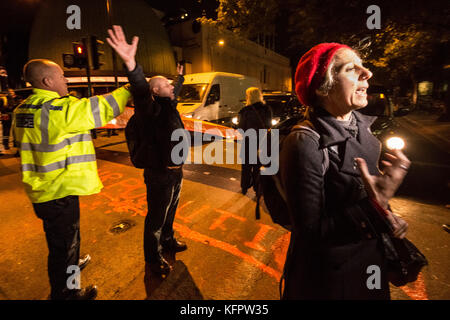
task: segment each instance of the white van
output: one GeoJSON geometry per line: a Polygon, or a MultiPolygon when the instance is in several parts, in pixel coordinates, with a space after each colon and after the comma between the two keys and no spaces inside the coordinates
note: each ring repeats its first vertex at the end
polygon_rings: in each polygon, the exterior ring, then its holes
{"type": "Polygon", "coordinates": [[[198,73],[185,75],[185,80],[178,98],[178,104],[177,108],[181,115],[191,118],[223,124],[230,124],[232,119],[245,105],[245,92],[248,87],[256,87],[261,88],[259,81],[257,79],[238,74],[227,73],[223,72],[209,72],[207,73],[198,73]]]}

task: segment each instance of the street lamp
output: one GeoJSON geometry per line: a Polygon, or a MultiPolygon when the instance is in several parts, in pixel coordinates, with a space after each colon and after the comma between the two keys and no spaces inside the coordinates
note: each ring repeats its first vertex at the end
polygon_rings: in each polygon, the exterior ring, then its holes
{"type": "Polygon", "coordinates": [[[224,46],[225,42],[223,39],[221,39],[218,41],[218,45],[220,46],[224,46]]]}

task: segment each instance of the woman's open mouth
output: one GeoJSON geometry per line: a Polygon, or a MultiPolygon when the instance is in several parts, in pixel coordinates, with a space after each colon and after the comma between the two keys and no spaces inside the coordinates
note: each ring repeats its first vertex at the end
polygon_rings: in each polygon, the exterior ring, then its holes
{"type": "Polygon", "coordinates": [[[365,87],[361,87],[356,90],[356,94],[360,96],[365,96],[363,97],[367,96],[367,88],[365,87]]]}

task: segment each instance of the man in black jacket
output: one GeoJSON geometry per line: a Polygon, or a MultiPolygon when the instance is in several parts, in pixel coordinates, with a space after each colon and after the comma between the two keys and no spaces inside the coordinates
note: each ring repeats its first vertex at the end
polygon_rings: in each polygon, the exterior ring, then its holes
{"type": "Polygon", "coordinates": [[[183,176],[182,165],[174,163],[171,158],[172,149],[177,143],[171,140],[173,131],[179,129],[184,130],[184,125],[176,108],[177,104],[176,97],[180,90],[184,79],[182,75],[183,67],[178,65],[177,69],[179,76],[174,88],[165,77],[159,76],[152,77],[148,83],[147,82],[141,66],[137,65],[133,60],[128,62],[128,57],[132,51],[136,50],[138,38],[134,37],[131,45],[125,50],[119,51],[127,41],[120,26],[113,26],[114,31],[108,30],[111,38],[107,38],[108,43],[114,48],[125,62],[127,69],[135,106],[135,114],[140,137],[144,140],[149,150],[148,164],[144,169],[144,177],[147,188],[148,213],[145,220],[144,239],[144,252],[145,260],[149,265],[151,270],[159,274],[166,275],[170,272],[171,267],[162,255],[163,250],[174,253],[186,250],[187,247],[185,243],[174,238],[173,223],[179,200],[183,176]]]}
{"type": "Polygon", "coordinates": [[[2,140],[5,151],[10,149],[9,145],[9,141],[12,121],[12,115],[15,108],[21,103],[21,99],[15,94],[14,90],[8,88],[8,93],[4,99],[0,99],[0,106],[1,120],[2,122],[3,138],[2,140]]]}

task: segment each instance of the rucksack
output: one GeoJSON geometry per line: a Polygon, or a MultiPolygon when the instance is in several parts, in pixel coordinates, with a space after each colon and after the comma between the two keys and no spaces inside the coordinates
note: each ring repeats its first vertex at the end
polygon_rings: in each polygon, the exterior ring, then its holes
{"type": "MultiPolygon", "coordinates": [[[[263,196],[265,206],[273,222],[280,225],[291,232],[291,223],[290,219],[286,193],[282,186],[279,170],[275,175],[269,175],[259,174],[257,184],[256,215],[256,219],[260,219],[260,200],[263,196]]],[[[282,122],[268,131],[266,144],[270,144],[270,130],[275,129],[279,129],[279,154],[281,154],[284,141],[291,132],[298,131],[308,132],[319,138],[321,137],[314,129],[313,124],[309,121],[303,121],[304,117],[293,117],[282,122]]],[[[323,148],[324,158],[322,166],[324,176],[329,166],[329,157],[327,148],[323,148]]],[[[261,166],[261,172],[265,170],[265,166],[261,166]]]]}
{"type": "Polygon", "coordinates": [[[137,168],[147,168],[151,166],[152,143],[150,142],[151,137],[146,137],[145,134],[141,133],[137,121],[135,113],[129,120],[126,126],[125,131],[126,140],[129,153],[132,164],[137,168]]]}

